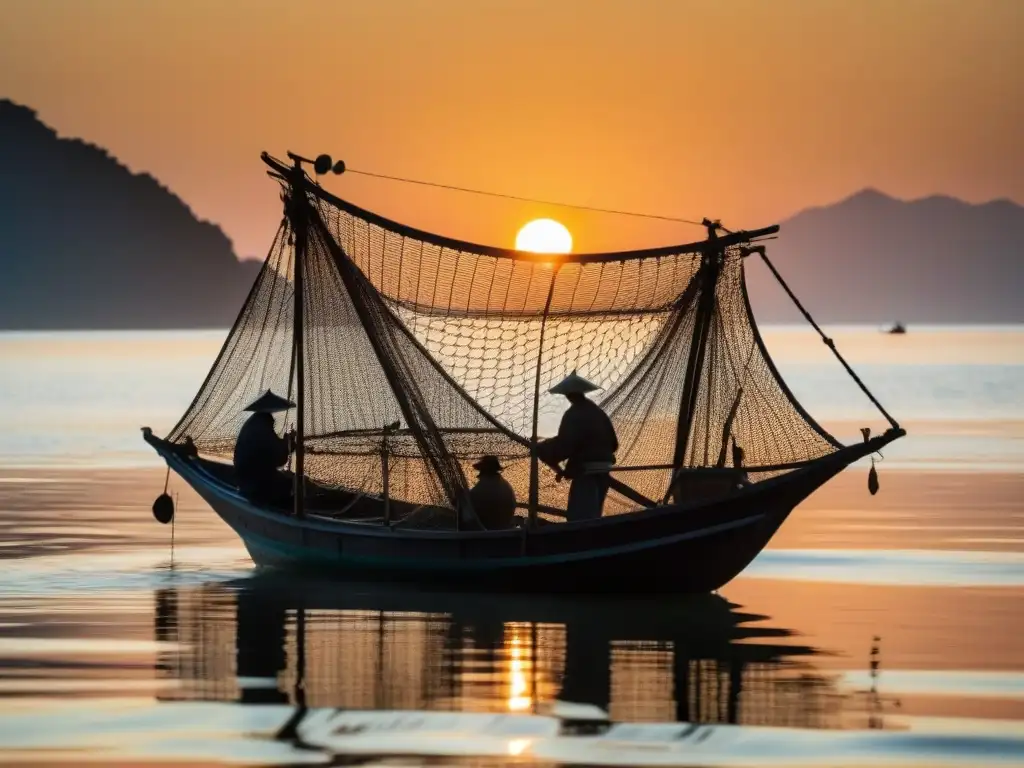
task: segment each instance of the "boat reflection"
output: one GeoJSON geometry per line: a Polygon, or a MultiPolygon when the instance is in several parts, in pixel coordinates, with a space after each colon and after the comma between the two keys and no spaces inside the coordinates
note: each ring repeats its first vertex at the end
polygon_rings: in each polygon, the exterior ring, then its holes
{"type": "Polygon", "coordinates": [[[791,631],[770,626],[765,617],[747,613],[719,596],[681,599],[544,598],[410,591],[260,576],[238,583],[164,589],[156,594],[155,638],[175,643],[158,658],[158,676],[178,681],[162,697],[169,700],[213,700],[246,703],[304,703],[311,707],[537,712],[557,701],[595,705],[617,721],[682,721],[812,727],[837,727],[841,699],[833,679],[811,664],[819,650],[796,642],[791,631]]]}

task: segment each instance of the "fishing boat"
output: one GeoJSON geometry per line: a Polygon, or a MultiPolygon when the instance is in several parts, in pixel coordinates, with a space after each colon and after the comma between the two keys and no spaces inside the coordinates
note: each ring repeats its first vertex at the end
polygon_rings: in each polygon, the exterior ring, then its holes
{"type": "Polygon", "coordinates": [[[906,328],[904,324],[898,321],[887,330],[887,333],[895,335],[901,335],[906,333],[906,328]]]}
{"type": "MultiPolygon", "coordinates": [[[[411,582],[525,592],[709,592],[738,575],[765,546],[797,504],[852,463],[872,454],[906,433],[875,399],[795,297],[767,256],[766,243],[779,227],[733,232],[706,218],[698,242],[623,252],[542,254],[474,244],[416,229],[356,206],[321,187],[318,177],[345,172],[345,163],[288,153],[288,161],[262,154],[270,176],[281,185],[284,217],[267,258],[203,385],[177,425],[163,438],[144,426],[143,437],[240,537],[258,567],[323,571],[337,578],[411,582]],[[758,256],[886,420],[885,431],[844,446],[798,403],[773,364],[754,320],[745,280],[746,262],[758,256]],[[565,406],[547,387],[575,369],[602,389],[596,399],[617,428],[619,448],[601,518],[567,522],[567,482],[561,482],[561,467],[544,459],[541,437],[565,406]],[[286,504],[257,504],[239,490],[231,459],[248,403],[268,392],[293,404],[276,429],[294,435],[293,493],[286,504]],[[485,455],[498,457],[519,501],[514,527],[481,530],[468,497],[472,465],[485,455]]],[[[165,494],[153,508],[163,522],[174,515],[165,494]]]]}

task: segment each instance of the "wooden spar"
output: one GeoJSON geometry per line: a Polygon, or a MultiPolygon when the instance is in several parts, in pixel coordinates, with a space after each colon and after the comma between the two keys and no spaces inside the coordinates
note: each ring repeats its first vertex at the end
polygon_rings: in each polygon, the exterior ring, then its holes
{"type": "MultiPolygon", "coordinates": [[[[377,332],[376,325],[362,297],[359,281],[361,273],[327,231],[326,226],[319,214],[313,209],[311,223],[324,238],[323,242],[332,254],[340,278],[351,299],[353,308],[379,363],[408,428],[423,453],[424,459],[432,467],[438,478],[445,478],[445,467],[442,462],[449,461],[448,467],[461,474],[461,467],[450,455],[443,443],[432,442],[426,430],[439,434],[422,402],[416,381],[410,380],[407,386],[403,386],[401,377],[383,345],[382,336],[377,332]],[[419,411],[414,410],[414,400],[419,411]]],[[[456,515],[456,530],[461,530],[463,506],[466,502],[464,491],[461,498],[450,498],[454,509],[460,513],[456,515]]]]}
{"type": "Polygon", "coordinates": [[[545,331],[560,263],[556,262],[552,269],[552,275],[541,322],[533,401],[532,427],[530,447],[531,462],[530,467],[529,506],[528,523],[531,528],[536,527],[539,502],[539,466],[538,445],[539,395],[545,331]]]}
{"type": "Polygon", "coordinates": [[[304,174],[300,160],[296,158],[292,171],[290,194],[289,216],[295,237],[293,329],[293,350],[296,379],[296,409],[294,513],[297,518],[304,518],[304,448],[305,424],[304,331],[303,325],[304,307],[304,264],[308,243],[307,203],[305,193],[304,174]]]}
{"type": "MultiPolygon", "coordinates": [[[[700,270],[700,294],[689,353],[678,417],[676,442],[673,463],[676,469],[680,468],[685,460],[688,445],[691,437],[707,343],[715,308],[717,283],[723,255],[723,249],[717,234],[718,225],[705,219],[704,223],[708,230],[708,237],[703,254],[700,270]]],[[[669,496],[676,477],[673,477],[665,494],[663,504],[669,496]]]]}
{"type": "MultiPolygon", "coordinates": [[[[438,247],[498,258],[528,261],[546,260],[547,255],[481,245],[442,236],[399,223],[355,205],[329,192],[321,185],[309,185],[309,194],[371,224],[398,235],[422,241],[438,247]]],[[[562,263],[587,264],[669,256],[697,251],[704,244],[699,242],[620,252],[577,254],[559,254],[562,263]]],[[[722,248],[776,234],[779,230],[778,224],[764,228],[727,233],[718,238],[722,248]]],[[[260,156],[268,166],[279,174],[286,172],[288,167],[265,152],[260,156]]]]}

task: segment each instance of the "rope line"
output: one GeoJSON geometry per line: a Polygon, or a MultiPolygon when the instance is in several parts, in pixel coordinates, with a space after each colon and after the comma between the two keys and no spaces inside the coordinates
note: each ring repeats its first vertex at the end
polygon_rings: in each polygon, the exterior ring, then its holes
{"type": "Polygon", "coordinates": [[[689,224],[697,226],[703,226],[703,222],[676,217],[583,205],[545,200],[475,189],[440,183],[413,179],[348,168],[345,172],[369,177],[474,194],[550,206],[568,208],[587,211],[689,224]]]}
{"type": "Polygon", "coordinates": [[[792,291],[767,256],[765,251],[761,249],[760,254],[763,260],[779,283],[805,318],[818,333],[822,339],[855,382],[886,419],[894,429],[899,429],[899,425],[874,396],[846,361],[838,350],[833,340],[824,333],[792,291]]]}

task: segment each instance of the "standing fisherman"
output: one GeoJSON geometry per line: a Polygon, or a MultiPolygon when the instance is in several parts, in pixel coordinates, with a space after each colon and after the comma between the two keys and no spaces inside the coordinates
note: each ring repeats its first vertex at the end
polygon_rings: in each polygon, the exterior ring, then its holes
{"type": "Polygon", "coordinates": [[[562,417],[557,436],[542,443],[541,451],[544,459],[556,462],[567,461],[562,474],[571,480],[566,516],[569,522],[600,518],[610,482],[610,470],[615,464],[618,442],[614,427],[610,419],[598,405],[587,398],[585,394],[600,388],[573,372],[549,390],[550,394],[562,394],[570,401],[570,406],[562,417]]]}

